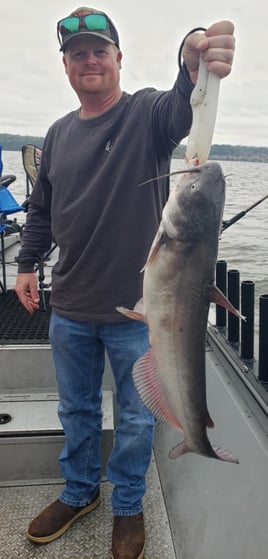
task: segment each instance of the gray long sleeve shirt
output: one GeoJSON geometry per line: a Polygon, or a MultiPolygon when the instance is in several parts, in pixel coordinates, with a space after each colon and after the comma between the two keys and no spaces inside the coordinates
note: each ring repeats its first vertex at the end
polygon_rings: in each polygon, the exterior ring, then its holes
{"type": "Polygon", "coordinates": [[[193,87],[184,67],[171,91],[161,92],[149,87],[132,94],[123,93],[118,103],[105,113],[93,119],[81,119],[78,111],[73,111],[54,123],[49,130],[45,139],[38,179],[31,194],[22,247],[19,254],[19,272],[31,272],[43,253],[50,248],[52,235],[59,248],[59,256],[52,273],[52,290],[50,303],[57,313],[69,319],[105,322],[117,322],[126,320],[114,307],[121,305],[132,309],[142,294],[143,275],[140,271],[144,266],[149,249],[161,219],[161,213],[169,194],[169,179],[157,179],[143,186],[138,186],[142,182],[169,172],[170,161],[174,148],[189,131],[192,115],[189,99],[193,87]]]}

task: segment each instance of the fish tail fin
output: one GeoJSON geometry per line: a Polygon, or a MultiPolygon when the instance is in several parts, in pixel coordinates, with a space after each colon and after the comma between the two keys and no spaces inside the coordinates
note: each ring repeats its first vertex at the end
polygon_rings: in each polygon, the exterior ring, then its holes
{"type": "Polygon", "coordinates": [[[218,447],[214,446],[212,447],[216,458],[223,461],[239,464],[239,460],[235,457],[233,455],[231,451],[218,447]]]}
{"type": "MultiPolygon", "coordinates": [[[[232,463],[238,464],[239,460],[235,457],[233,455],[231,451],[216,446],[212,446],[208,452],[209,453],[204,453],[204,456],[209,457],[216,458],[216,459],[232,463]]],[[[189,452],[192,452],[192,450],[187,444],[186,440],[183,440],[170,450],[169,455],[169,459],[175,459],[189,452]]]]}
{"type": "Polygon", "coordinates": [[[169,457],[170,459],[174,459],[178,458],[184,454],[188,452],[190,452],[190,450],[187,445],[185,441],[186,440],[184,440],[180,442],[174,447],[169,451],[169,457]]]}

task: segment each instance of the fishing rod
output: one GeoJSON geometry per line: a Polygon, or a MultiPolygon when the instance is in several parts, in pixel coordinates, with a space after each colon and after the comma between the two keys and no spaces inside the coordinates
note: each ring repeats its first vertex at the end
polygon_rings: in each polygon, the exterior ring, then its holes
{"type": "Polygon", "coordinates": [[[228,220],[223,220],[222,223],[222,227],[221,232],[225,231],[228,228],[233,224],[240,220],[243,217],[250,211],[258,205],[268,198],[268,194],[266,194],[266,195],[250,206],[246,209],[242,211],[241,211],[234,216],[228,220]]]}

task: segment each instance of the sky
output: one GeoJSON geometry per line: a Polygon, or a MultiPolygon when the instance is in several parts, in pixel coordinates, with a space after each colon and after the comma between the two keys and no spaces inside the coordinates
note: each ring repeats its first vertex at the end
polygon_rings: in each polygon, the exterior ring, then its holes
{"type": "MultiPolygon", "coordinates": [[[[268,147],[268,80],[267,25],[268,7],[267,0],[257,0],[250,2],[243,0],[192,0],[188,2],[169,0],[162,2],[155,0],[136,0],[132,2],[121,0],[94,0],[93,7],[107,12],[119,31],[121,49],[123,53],[121,76],[121,88],[130,93],[144,87],[151,86],[162,90],[172,88],[177,72],[177,52],[182,39],[189,30],[198,26],[207,27],[218,20],[229,19],[235,24],[236,50],[232,73],[221,82],[216,124],[212,143],[268,147]]],[[[66,77],[56,36],[56,22],[79,6],[79,0],[12,0],[8,2],[0,2],[0,133],[42,136],[56,119],[79,106],[79,102],[66,77]]]]}

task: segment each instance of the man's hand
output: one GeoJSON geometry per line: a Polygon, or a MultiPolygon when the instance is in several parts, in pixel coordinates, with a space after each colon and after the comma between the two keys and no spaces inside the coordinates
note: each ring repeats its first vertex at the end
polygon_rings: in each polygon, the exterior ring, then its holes
{"type": "Polygon", "coordinates": [[[204,61],[208,71],[213,73],[220,78],[226,77],[231,71],[235,48],[234,27],[233,23],[229,21],[221,21],[212,25],[203,33],[196,32],[188,35],[185,41],[183,49],[183,58],[189,72],[191,80],[195,84],[197,80],[200,55],[204,61]]]}
{"type": "Polygon", "coordinates": [[[34,272],[32,273],[18,273],[17,278],[15,290],[20,301],[27,311],[31,314],[39,308],[39,299],[37,277],[34,272]]]}

